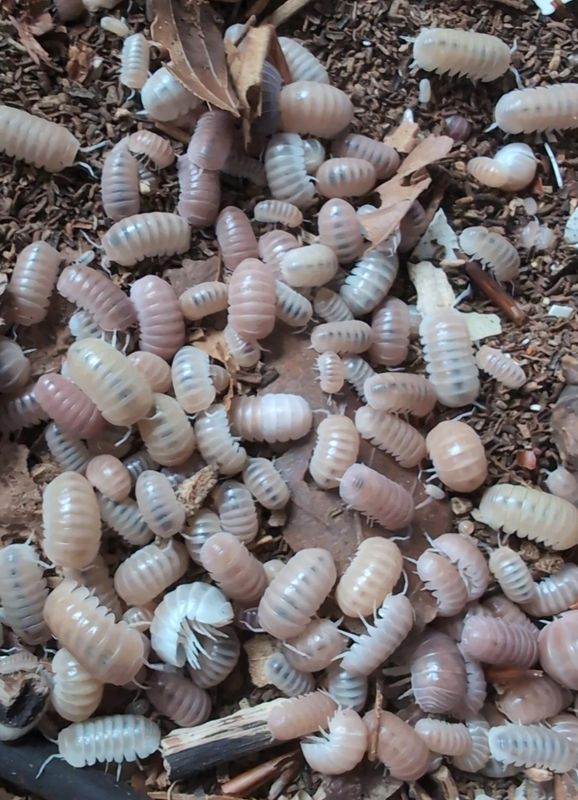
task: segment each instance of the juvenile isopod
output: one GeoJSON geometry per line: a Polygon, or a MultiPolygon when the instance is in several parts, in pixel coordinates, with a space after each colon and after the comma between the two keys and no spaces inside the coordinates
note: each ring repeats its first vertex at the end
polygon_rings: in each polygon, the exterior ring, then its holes
{"type": "Polygon", "coordinates": [[[37,401],[52,420],[68,433],[79,438],[91,438],[96,436],[103,430],[105,423],[103,417],[92,400],[77,386],[72,381],[57,373],[49,373],[42,376],[37,380],[34,391],[37,401]]]}
{"type": "Polygon", "coordinates": [[[175,161],[175,153],[169,141],[152,131],[143,129],[131,134],[128,138],[128,147],[131,152],[138,155],[144,155],[153,162],[156,167],[161,169],[169,166],[175,161]]]}
{"type": "Polygon", "coordinates": [[[454,564],[466,586],[468,594],[468,600],[475,600],[480,598],[485,592],[490,581],[490,575],[487,563],[483,555],[477,547],[476,540],[464,535],[448,533],[440,536],[431,542],[433,548],[454,564]]]}
{"type": "Polygon", "coordinates": [[[303,45],[298,41],[292,38],[286,37],[279,37],[279,44],[287,63],[291,77],[292,82],[299,81],[313,81],[318,83],[329,84],[330,82],[327,71],[315,55],[314,55],[303,45]]]}
{"type": "Polygon", "coordinates": [[[447,73],[451,76],[466,76],[472,79],[487,82],[495,80],[505,73],[510,67],[511,54],[508,46],[496,36],[465,30],[459,30],[444,28],[426,28],[420,32],[413,45],[413,55],[415,64],[421,69],[442,75],[447,73]]]}
{"type": "Polygon", "coordinates": [[[120,599],[115,590],[113,581],[108,568],[102,557],[99,554],[92,563],[87,568],[81,569],[64,568],[62,571],[64,577],[72,580],[79,584],[88,588],[99,600],[102,605],[112,612],[116,620],[122,618],[122,604],[120,599]]]}
{"type": "Polygon", "coordinates": [[[500,234],[492,232],[482,226],[474,226],[463,230],[459,237],[460,247],[470,256],[490,266],[499,280],[504,282],[513,281],[518,277],[520,265],[520,257],[514,246],[504,237],[500,234]]]}
{"type": "Polygon", "coordinates": [[[48,589],[39,558],[34,548],[28,544],[9,544],[0,549],[0,600],[2,607],[2,621],[9,626],[26,644],[35,645],[46,642],[51,635],[43,619],[43,609],[48,593],[48,589]]]}
{"type": "Polygon", "coordinates": [[[487,477],[487,460],[484,446],[479,436],[474,429],[462,421],[454,420],[446,420],[437,424],[427,435],[426,442],[429,457],[433,462],[437,475],[444,485],[456,492],[471,492],[480,487],[487,477]]]}
{"type": "Polygon", "coordinates": [[[532,667],[538,657],[538,630],[531,625],[518,623],[490,617],[477,615],[467,618],[463,629],[460,647],[465,656],[484,663],[499,665],[503,664],[524,667],[532,667]]]}
{"type": "Polygon", "coordinates": [[[399,263],[396,252],[390,255],[377,249],[373,249],[366,252],[355,264],[348,274],[340,289],[340,295],[356,317],[363,316],[372,311],[381,303],[388,293],[398,273],[399,263]]]}
{"type": "Polygon", "coordinates": [[[448,308],[426,315],[420,325],[420,336],[428,376],[436,391],[439,401],[450,408],[459,407],[473,402],[478,396],[480,389],[478,370],[473,354],[471,338],[464,318],[458,310],[448,308]]]}
{"type": "Polygon", "coordinates": [[[352,708],[356,711],[361,711],[365,706],[368,693],[368,680],[366,676],[362,675],[352,675],[338,665],[334,665],[327,671],[327,691],[338,704],[340,708],[352,708]]]}
{"type": "Polygon", "coordinates": [[[190,225],[196,228],[203,228],[213,224],[217,218],[221,195],[220,180],[218,171],[204,170],[192,163],[187,155],[177,158],[177,172],[179,184],[179,197],[177,209],[179,215],[190,225]]]}
{"type": "Polygon", "coordinates": [[[357,133],[350,133],[345,136],[333,141],[331,147],[331,152],[334,157],[364,159],[373,165],[377,179],[385,180],[395,174],[400,164],[400,158],[396,151],[390,145],[357,133]]]}
{"type": "Polygon", "coordinates": [[[402,556],[396,544],[385,538],[379,537],[371,537],[360,544],[352,561],[341,577],[336,587],[335,598],[342,612],[350,617],[367,616],[375,612],[392,591],[401,576],[402,566],[402,556]]]}
{"type": "Polygon", "coordinates": [[[319,353],[330,351],[340,354],[358,354],[365,351],[370,347],[372,337],[370,325],[358,320],[326,323],[316,326],[311,332],[311,346],[319,353]]]}
{"type": "Polygon", "coordinates": [[[321,164],[325,161],[326,155],[325,147],[323,145],[318,139],[312,138],[308,138],[303,140],[305,152],[305,166],[306,170],[309,175],[315,175],[321,164]]]}
{"type": "Polygon", "coordinates": [[[365,195],[375,186],[376,180],[375,169],[371,163],[361,158],[332,158],[326,161],[321,165],[316,174],[317,188],[320,194],[328,198],[359,197],[365,195]]]}
{"type": "Polygon", "coordinates": [[[155,353],[146,351],[138,350],[128,355],[128,359],[146,379],[149,384],[152,392],[163,393],[170,391],[172,386],[171,373],[171,369],[167,361],[155,353]]]}
{"type": "Polygon", "coordinates": [[[342,322],[353,319],[353,315],[351,311],[340,296],[340,295],[325,287],[322,287],[316,292],[313,307],[316,315],[327,322],[342,322]]]}
{"type": "Polygon", "coordinates": [[[279,223],[291,228],[300,227],[303,221],[303,215],[299,208],[290,203],[285,201],[272,199],[258,202],[254,208],[254,217],[256,221],[267,223],[279,223]]]}
{"type": "Polygon", "coordinates": [[[259,503],[265,508],[272,510],[282,509],[290,499],[290,491],[284,480],[271,460],[262,457],[248,458],[242,474],[244,484],[259,503]]]}
{"type": "Polygon", "coordinates": [[[215,492],[215,501],[219,515],[221,529],[232,534],[242,542],[247,543],[255,538],[259,529],[259,516],[252,495],[244,485],[236,481],[230,480],[220,485],[215,492]]]}
{"type": "Polygon", "coordinates": [[[397,298],[390,297],[374,312],[371,321],[372,341],[369,351],[370,359],[376,364],[388,366],[396,366],[404,362],[408,356],[410,337],[410,319],[408,307],[403,301],[397,298]]]}
{"type": "Polygon", "coordinates": [[[540,722],[557,714],[569,705],[572,699],[571,693],[544,675],[535,675],[529,674],[518,679],[515,683],[508,685],[504,693],[499,696],[496,702],[499,710],[513,722],[525,725],[540,722]]]}
{"type": "Polygon", "coordinates": [[[185,290],[179,297],[179,302],[183,316],[187,319],[193,321],[197,321],[202,319],[207,316],[226,310],[228,305],[228,289],[227,285],[219,281],[207,281],[196,285],[185,290]]]}
{"type": "Polygon", "coordinates": [[[276,638],[285,639],[296,636],[303,632],[318,609],[329,593],[337,577],[336,569],[331,555],[328,551],[320,548],[305,548],[292,557],[269,585],[259,603],[259,624],[268,633],[276,638]]]}
{"type": "MultiPolygon", "coordinates": [[[[14,269],[6,290],[9,305],[11,321],[18,325],[29,326],[39,323],[46,318],[53,289],[56,284],[59,266],[62,258],[56,249],[44,241],[39,241],[26,246],[18,255],[14,269]]],[[[0,131],[2,123],[2,109],[0,105],[0,131]]]]}
{"type": "Polygon", "coordinates": [[[521,366],[508,354],[498,349],[483,345],[476,354],[476,362],[479,368],[493,377],[508,388],[513,389],[517,389],[524,385],[526,381],[526,376],[521,366]]]}
{"type": "Polygon", "coordinates": [[[564,613],[559,617],[548,623],[540,632],[538,640],[540,663],[543,670],[558,683],[575,691],[578,687],[578,665],[576,659],[576,642],[578,638],[578,611],[572,610],[564,613]]]}
{"type": "Polygon", "coordinates": [[[437,605],[437,612],[439,616],[450,617],[459,613],[464,609],[468,599],[468,593],[464,582],[457,568],[444,556],[432,549],[426,549],[417,561],[416,572],[424,584],[426,589],[434,595],[437,605]]]}
{"type": "Polygon", "coordinates": [[[61,429],[54,423],[50,423],[45,429],[44,433],[48,449],[50,453],[63,470],[84,473],[88,464],[90,457],[88,450],[84,443],[79,439],[71,436],[61,429]]]}
{"type": "Polygon", "coordinates": [[[452,723],[430,718],[424,718],[416,722],[414,729],[426,743],[431,751],[448,756],[463,756],[469,751],[472,745],[471,737],[467,728],[463,723],[452,723]]]}
{"type": "Polygon", "coordinates": [[[191,424],[180,404],[173,398],[163,394],[156,393],[153,397],[154,401],[153,409],[149,415],[140,419],[138,426],[142,440],[150,456],[159,464],[163,466],[173,466],[182,464],[188,459],[195,449],[196,443],[195,434],[191,424]]]}
{"type": "Polygon", "coordinates": [[[51,700],[54,710],[64,719],[71,722],[79,722],[89,719],[100,705],[103,693],[103,684],[91,676],[67,650],[62,648],[56,652],[51,664],[53,675],[53,684],[51,692],[51,700]]]}
{"type": "Polygon", "coordinates": [[[301,294],[280,280],[276,280],[275,284],[276,288],[276,317],[291,327],[300,328],[304,328],[313,316],[313,308],[309,300],[301,294]]]}
{"type": "Polygon", "coordinates": [[[286,641],[285,655],[290,664],[302,672],[316,672],[327,667],[334,661],[336,657],[344,651],[346,641],[337,624],[328,619],[314,619],[307,626],[301,634],[286,641]]]}
{"type": "Polygon", "coordinates": [[[188,669],[190,676],[195,684],[201,688],[206,689],[220,684],[231,674],[239,659],[241,648],[240,641],[232,628],[221,628],[219,638],[211,639],[206,638],[203,642],[203,651],[198,654],[199,668],[194,668],[189,665],[188,669]]]}
{"type": "Polygon", "coordinates": [[[187,149],[187,155],[191,162],[202,170],[217,171],[221,170],[225,163],[233,142],[233,117],[227,112],[217,109],[202,114],[197,121],[194,132],[187,149]]]}
{"type": "Polygon", "coordinates": [[[148,78],[141,90],[141,101],[144,109],[154,119],[161,121],[167,121],[172,120],[196,107],[199,102],[195,95],[188,91],[171,73],[166,67],[161,67],[148,78]]]}
{"type": "Polygon", "coordinates": [[[142,33],[137,33],[129,36],[124,40],[122,49],[121,58],[120,76],[119,79],[121,84],[131,89],[141,89],[147,81],[149,66],[149,60],[150,56],[149,43],[142,33]]]}
{"type": "Polygon", "coordinates": [[[516,604],[522,605],[532,600],[535,593],[535,584],[529,569],[519,553],[506,546],[502,546],[494,549],[491,554],[488,563],[489,568],[505,596],[516,604]]]}
{"type": "Polygon", "coordinates": [[[162,538],[167,538],[179,532],[184,528],[185,520],[185,508],[177,498],[168,478],[161,473],[153,470],[146,470],[138,477],[135,488],[135,495],[139,509],[146,523],[155,534],[162,538]]]}
{"type": "Polygon", "coordinates": [[[122,290],[104,272],[79,264],[73,264],[64,269],[57,283],[57,291],[68,300],[90,313],[98,327],[106,331],[124,330],[136,324],[137,320],[135,309],[131,301],[122,290]]]}
{"type": "Polygon", "coordinates": [[[51,122],[14,107],[0,105],[0,150],[9,156],[54,173],[71,166],[75,160],[80,144],[76,137],[62,125],[51,122]]]}
{"type": "Polygon", "coordinates": [[[261,259],[271,270],[277,279],[281,277],[281,262],[285,253],[300,246],[298,241],[294,235],[288,232],[279,229],[271,231],[261,236],[258,241],[258,252],[261,259]]]}
{"type": "Polygon", "coordinates": [[[273,685],[287,697],[297,697],[312,691],[315,687],[315,682],[311,674],[299,671],[290,664],[282,653],[278,652],[270,656],[265,663],[264,668],[264,672],[268,682],[273,685]]]}
{"type": "Polygon", "coordinates": [[[260,561],[252,555],[240,539],[231,533],[222,532],[212,535],[203,546],[200,552],[200,561],[211,577],[229,598],[240,601],[247,605],[253,605],[260,599],[268,585],[266,573],[260,561]]]}
{"type": "Polygon", "coordinates": [[[428,713],[441,714],[451,712],[462,704],[466,693],[466,671],[463,657],[456,643],[448,635],[435,631],[429,631],[421,637],[411,656],[410,664],[412,689],[417,703],[422,710],[428,713]]]}
{"type": "Polygon", "coordinates": [[[318,426],[316,442],[309,465],[309,471],[316,484],[321,488],[326,489],[337,488],[344,473],[357,459],[360,441],[359,434],[352,420],[343,415],[328,415],[318,426]]]}
{"type": "Polygon", "coordinates": [[[343,363],[340,357],[335,353],[328,351],[319,355],[317,359],[317,369],[319,374],[320,389],[327,394],[336,394],[340,392],[345,381],[343,363]]]}
{"type": "Polygon", "coordinates": [[[190,248],[191,230],[186,221],[176,214],[156,211],[126,217],[113,225],[103,236],[101,241],[106,255],[109,259],[123,266],[133,266],[144,259],[172,255],[185,252],[190,248]]]}
{"type": "Polygon", "coordinates": [[[394,413],[407,413],[420,417],[425,417],[432,411],[437,401],[437,396],[433,387],[426,377],[409,373],[397,372],[393,373],[378,374],[368,378],[364,385],[364,392],[368,405],[376,409],[394,413]]]}
{"type": "Polygon", "coordinates": [[[278,133],[272,137],[265,152],[265,170],[268,185],[273,198],[289,202],[301,209],[309,208],[315,200],[315,187],[305,168],[305,149],[303,139],[296,133],[278,133]]]}
{"type": "Polygon", "coordinates": [[[276,294],[275,285],[275,279],[269,268],[261,261],[255,258],[247,258],[236,267],[229,284],[229,296],[228,323],[244,340],[254,342],[267,337],[273,330],[275,322],[276,294]]]}
{"type": "Polygon", "coordinates": [[[23,388],[29,381],[31,373],[31,364],[20,346],[15,342],[5,337],[0,337],[0,392],[5,393],[10,393],[15,392],[23,388]]]}
{"type": "Polygon", "coordinates": [[[492,757],[507,765],[511,764],[521,767],[533,767],[542,768],[557,773],[563,773],[575,768],[578,758],[578,748],[561,733],[540,725],[510,724],[491,728],[488,735],[489,746],[492,757]]]}
{"type": "Polygon", "coordinates": [[[360,254],[364,245],[361,225],[356,212],[352,205],[345,200],[337,197],[324,203],[320,209],[318,216],[319,241],[332,249],[335,253],[339,262],[343,264],[352,263],[360,254]]]}
{"type": "Polygon", "coordinates": [[[205,461],[209,464],[214,464],[223,475],[234,475],[242,470],[247,459],[247,452],[232,435],[227,412],[224,406],[220,404],[215,404],[205,411],[201,412],[196,419],[194,427],[198,448],[205,461]]]}
{"type": "Polygon", "coordinates": [[[543,543],[555,550],[565,550],[578,544],[578,509],[574,505],[563,499],[530,487],[505,483],[492,486],[484,492],[478,510],[474,512],[475,518],[496,530],[502,529],[506,534],[515,533],[520,537],[543,543]]]}
{"type": "Polygon", "coordinates": [[[325,692],[314,691],[300,697],[284,700],[277,704],[271,709],[267,722],[267,726],[273,738],[279,741],[285,741],[302,737],[317,731],[326,725],[330,717],[335,713],[337,706],[334,700],[325,692]]]}
{"type": "Polygon", "coordinates": [[[43,527],[44,531],[43,548],[48,559],[58,566],[82,569],[90,565],[99,553],[101,538],[101,528],[99,506],[93,489],[88,480],[77,472],[63,472],[46,486],[43,495],[43,527]]]}
{"type": "Polygon", "coordinates": [[[110,762],[135,761],[149,756],[159,748],[161,732],[157,724],[143,716],[127,714],[108,716],[73,724],[61,730],[58,736],[58,750],[61,757],[70,765],[77,768],[93,765],[98,762],[110,762]]]}
{"type": "Polygon", "coordinates": [[[0,432],[7,433],[19,430],[23,428],[35,426],[41,421],[47,420],[48,416],[36,399],[34,391],[35,385],[33,384],[26,387],[16,394],[0,399],[0,432]]]}
{"type": "Polygon", "coordinates": [[[210,715],[211,709],[211,700],[207,692],[200,688],[179,672],[155,672],[150,678],[147,696],[157,711],[164,715],[181,727],[193,727],[206,721],[210,715]]]}
{"type": "Polygon", "coordinates": [[[479,183],[506,191],[516,192],[526,188],[533,182],[537,168],[537,160],[532,150],[526,143],[514,142],[500,149],[493,158],[483,156],[471,159],[467,164],[467,170],[479,183]]]}
{"type": "Polygon", "coordinates": [[[189,554],[193,561],[200,564],[200,552],[202,547],[209,537],[222,530],[218,515],[212,511],[202,507],[195,515],[189,525],[188,529],[182,535],[189,554]]]}
{"type": "Polygon", "coordinates": [[[183,577],[189,563],[188,555],[182,544],[172,540],[158,544],[150,544],[134,552],[118,566],[114,576],[114,586],[117,593],[128,606],[143,606],[147,604],[183,577]]]}
{"type": "Polygon", "coordinates": [[[364,388],[365,381],[376,374],[370,364],[358,355],[350,355],[343,358],[343,362],[346,381],[351,384],[361,399],[365,401],[364,388]]]}
{"type": "Polygon", "coordinates": [[[476,773],[484,767],[490,756],[488,740],[489,724],[482,718],[474,718],[465,720],[465,724],[470,736],[471,742],[469,749],[466,753],[453,759],[453,764],[461,770],[467,772],[476,773]]]}
{"type": "Polygon", "coordinates": [[[298,395],[277,393],[250,397],[246,396],[234,398],[230,411],[231,426],[235,434],[245,441],[262,441],[270,443],[283,442],[300,439],[308,433],[312,425],[312,411],[307,401],[298,395]]]}
{"type": "Polygon", "coordinates": [[[389,413],[377,410],[366,405],[358,408],[355,413],[355,425],[361,436],[396,459],[401,467],[408,468],[416,466],[426,457],[426,446],[424,438],[414,427],[400,418],[389,413]]]}
{"type": "Polygon", "coordinates": [[[353,118],[354,108],[348,96],[341,90],[328,84],[321,84],[314,81],[307,81],[301,80],[287,85],[280,91],[281,126],[282,130],[300,134],[308,134],[330,139],[335,137],[347,127],[353,118]]]}
{"type": "Polygon", "coordinates": [[[397,530],[405,527],[410,523],[414,513],[414,502],[412,496],[407,490],[384,475],[362,464],[353,464],[343,473],[339,486],[340,497],[346,505],[366,515],[369,520],[376,522],[388,530],[397,530]]]}
{"type": "Polygon", "coordinates": [[[135,500],[129,497],[122,501],[116,502],[105,496],[100,496],[99,501],[100,511],[102,519],[111,529],[115,531],[128,543],[135,546],[141,546],[147,544],[153,538],[153,534],[144,520],[135,500]]]}
{"type": "Polygon", "coordinates": [[[340,775],[353,769],[363,758],[367,747],[368,737],[368,731],[363,721],[353,709],[338,710],[330,720],[328,726],[328,732],[322,738],[318,736],[306,738],[301,744],[301,749],[305,760],[313,770],[324,775],[340,775]]]}
{"type": "Polygon", "coordinates": [[[529,614],[541,618],[551,616],[566,611],[578,603],[578,566],[570,563],[564,565],[560,570],[534,585],[534,594],[530,601],[524,605],[524,611],[529,614]]]}
{"type": "Polygon", "coordinates": [[[562,83],[553,85],[511,91],[501,97],[495,108],[495,121],[499,128],[508,133],[528,133],[552,130],[572,129],[577,127],[578,91],[578,83],[562,83]]]}
{"type": "Polygon", "coordinates": [[[321,286],[329,281],[335,276],[338,267],[336,255],[328,246],[321,244],[312,244],[292,249],[283,255],[280,260],[280,267],[283,280],[291,286],[298,287],[306,287],[321,286]]]}
{"type": "Polygon", "coordinates": [[[216,391],[210,376],[210,367],[209,356],[201,350],[192,346],[186,346],[180,348],[175,355],[171,367],[172,382],[177,400],[184,410],[189,414],[197,413],[206,409],[215,401],[216,391]]]}
{"type": "Polygon", "coordinates": [[[109,152],[105,159],[102,170],[101,185],[102,200],[105,213],[108,217],[116,221],[128,216],[138,214],[140,207],[138,163],[134,156],[129,152],[126,139],[123,139],[109,152]]]}
{"type": "Polygon", "coordinates": [[[364,722],[368,729],[370,742],[373,736],[377,734],[377,757],[388,770],[392,778],[402,781],[413,782],[426,773],[430,762],[430,751],[421,737],[409,724],[393,713],[382,710],[377,711],[373,710],[364,715],[364,722]]]}

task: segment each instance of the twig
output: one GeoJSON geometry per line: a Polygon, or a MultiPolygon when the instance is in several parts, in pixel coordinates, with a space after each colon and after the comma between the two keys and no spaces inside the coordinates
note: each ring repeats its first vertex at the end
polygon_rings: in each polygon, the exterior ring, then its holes
{"type": "Polygon", "coordinates": [[[509,319],[517,325],[521,326],[525,324],[527,320],[527,315],[518,304],[489,273],[484,271],[477,262],[468,262],[464,268],[466,273],[470,279],[494,304],[500,308],[509,319]]]}
{"type": "Polygon", "coordinates": [[[281,25],[306,6],[312,0],[287,0],[272,13],[265,21],[276,27],[281,25]]]}
{"type": "Polygon", "coordinates": [[[283,754],[258,765],[234,777],[221,785],[222,792],[227,795],[236,795],[245,796],[248,794],[252,794],[254,790],[277,777],[280,773],[293,764],[298,765],[299,759],[299,750],[291,750],[290,752],[283,754]]]}

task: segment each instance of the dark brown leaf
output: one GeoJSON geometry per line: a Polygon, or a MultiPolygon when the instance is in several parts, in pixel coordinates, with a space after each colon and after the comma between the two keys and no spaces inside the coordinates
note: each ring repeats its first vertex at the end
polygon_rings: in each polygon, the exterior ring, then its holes
{"type": "Polygon", "coordinates": [[[169,68],[173,75],[190,91],[198,97],[212,105],[228,111],[238,116],[238,101],[232,88],[226,62],[222,34],[215,22],[212,10],[209,5],[201,0],[151,0],[153,20],[151,27],[152,39],[168,49],[171,61],[169,68]]]}

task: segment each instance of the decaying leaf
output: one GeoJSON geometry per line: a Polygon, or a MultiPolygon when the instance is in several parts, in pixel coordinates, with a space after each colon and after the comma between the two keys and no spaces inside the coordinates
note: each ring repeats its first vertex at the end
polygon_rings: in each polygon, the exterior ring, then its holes
{"type": "Polygon", "coordinates": [[[240,103],[241,108],[250,121],[258,117],[261,112],[261,88],[263,67],[271,46],[272,39],[276,36],[274,28],[270,25],[264,25],[249,28],[239,47],[231,45],[227,48],[227,57],[231,75],[240,103]]]}
{"type": "Polygon", "coordinates": [[[168,280],[178,297],[187,289],[204,282],[218,280],[220,269],[220,258],[217,256],[213,256],[207,259],[195,261],[188,259],[183,259],[181,267],[168,269],[163,273],[163,277],[168,280]]]}
{"type": "Polygon", "coordinates": [[[187,89],[204,101],[239,116],[238,109],[238,101],[232,88],[226,62],[224,46],[221,32],[215,22],[212,9],[209,4],[198,0],[151,0],[152,15],[151,34],[153,40],[167,49],[170,56],[169,70],[187,89]]]}
{"type": "Polygon", "coordinates": [[[25,539],[33,532],[41,531],[41,497],[37,486],[30,475],[27,463],[29,452],[27,446],[5,441],[0,444],[0,463],[4,466],[0,478],[0,508],[2,508],[2,517],[0,523],[0,538],[9,537],[21,537],[25,539]]]}
{"type": "Polygon", "coordinates": [[[374,247],[385,241],[397,228],[411,205],[430,184],[432,179],[426,177],[414,184],[403,185],[401,176],[397,175],[374,190],[381,195],[381,205],[379,209],[363,216],[363,225],[370,241],[374,247]]]}
{"type": "Polygon", "coordinates": [[[92,58],[92,51],[87,44],[79,40],[77,45],[70,45],[68,52],[68,60],[66,66],[66,73],[71,80],[83,83],[88,75],[92,58]]]}
{"type": "Polygon", "coordinates": [[[403,162],[397,172],[397,176],[406,176],[440,160],[448,155],[454,144],[454,140],[448,136],[438,136],[432,134],[423,139],[411,152],[403,162]]]}
{"type": "Polygon", "coordinates": [[[210,330],[206,336],[202,339],[195,341],[195,346],[205,352],[214,359],[226,366],[229,370],[234,369],[235,364],[228,347],[223,331],[214,330],[210,330]]]}
{"type": "Polygon", "coordinates": [[[30,23],[23,19],[19,20],[12,16],[8,16],[10,21],[16,30],[22,44],[28,53],[33,62],[38,65],[42,62],[49,67],[54,67],[50,56],[35,37],[31,29],[30,23]]]}

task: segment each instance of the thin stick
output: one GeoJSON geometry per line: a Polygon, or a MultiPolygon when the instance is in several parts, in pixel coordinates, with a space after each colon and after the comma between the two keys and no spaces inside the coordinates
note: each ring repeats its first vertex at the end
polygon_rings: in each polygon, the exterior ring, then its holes
{"type": "Polygon", "coordinates": [[[274,11],[272,15],[265,20],[267,22],[276,27],[281,25],[306,6],[312,0],[286,0],[279,8],[274,11]]]}
{"type": "Polygon", "coordinates": [[[472,282],[513,322],[520,327],[525,324],[527,320],[527,315],[518,304],[489,273],[483,270],[477,262],[468,262],[464,268],[466,273],[472,282]]]}

